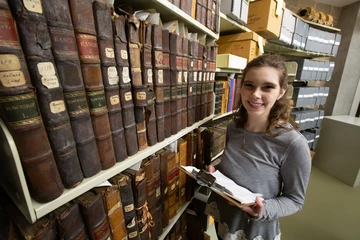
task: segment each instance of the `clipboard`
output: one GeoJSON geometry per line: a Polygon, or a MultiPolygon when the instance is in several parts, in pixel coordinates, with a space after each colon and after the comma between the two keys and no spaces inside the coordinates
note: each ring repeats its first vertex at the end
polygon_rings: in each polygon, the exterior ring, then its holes
{"type": "Polygon", "coordinates": [[[178,166],[178,168],[189,176],[197,181],[199,185],[208,187],[209,188],[214,192],[216,193],[227,200],[232,204],[240,208],[242,208],[245,206],[251,206],[256,204],[255,201],[251,203],[242,203],[232,197],[233,194],[228,190],[227,190],[225,186],[222,186],[217,183],[216,182],[216,178],[209,173],[203,170],[198,170],[200,171],[193,170],[191,173],[186,170],[181,166],[178,166]]]}

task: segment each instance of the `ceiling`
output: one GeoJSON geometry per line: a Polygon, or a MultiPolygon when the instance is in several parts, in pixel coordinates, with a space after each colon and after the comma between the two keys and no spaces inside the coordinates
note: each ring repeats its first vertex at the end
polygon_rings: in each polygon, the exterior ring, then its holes
{"type": "Polygon", "coordinates": [[[320,3],[322,3],[338,7],[342,7],[346,6],[355,2],[357,2],[360,0],[315,0],[315,2],[320,3]]]}

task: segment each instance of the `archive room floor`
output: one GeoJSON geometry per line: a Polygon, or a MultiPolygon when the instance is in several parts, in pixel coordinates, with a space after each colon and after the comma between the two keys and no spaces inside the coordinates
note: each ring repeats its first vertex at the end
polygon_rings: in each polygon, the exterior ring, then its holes
{"type": "MultiPolygon", "coordinates": [[[[313,166],[304,207],[302,211],[289,217],[280,218],[280,225],[282,233],[281,240],[302,240],[306,239],[311,240],[360,240],[360,187],[354,188],[327,174],[313,166]]],[[[211,240],[217,240],[214,228],[214,223],[208,228],[207,233],[211,236],[211,240]]]]}

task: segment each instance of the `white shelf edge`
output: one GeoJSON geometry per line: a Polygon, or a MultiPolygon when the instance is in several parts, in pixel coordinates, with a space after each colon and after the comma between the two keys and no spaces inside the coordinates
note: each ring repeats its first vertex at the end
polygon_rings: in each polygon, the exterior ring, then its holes
{"type": "Polygon", "coordinates": [[[243,69],[227,68],[216,68],[216,72],[219,73],[242,73],[243,71],[243,69]]]}
{"type": "Polygon", "coordinates": [[[192,201],[188,201],[186,202],[180,206],[181,207],[177,210],[177,214],[170,220],[168,225],[167,227],[163,229],[163,233],[157,238],[160,240],[164,240],[170,231],[174,226],[177,221],[185,211],[190,203],[192,201]]]}
{"type": "Polygon", "coordinates": [[[215,39],[218,39],[220,35],[213,32],[205,26],[201,24],[201,23],[194,19],[189,15],[174,5],[170,2],[166,0],[151,0],[161,5],[169,11],[174,14],[178,17],[184,21],[188,22],[187,23],[192,25],[205,33],[215,39]]]}
{"type": "Polygon", "coordinates": [[[318,56],[323,57],[334,57],[337,55],[332,54],[317,52],[310,51],[294,48],[289,47],[287,46],[281,45],[277,43],[267,41],[267,42],[265,45],[265,51],[276,52],[280,54],[288,55],[293,56],[298,56],[300,55],[294,55],[295,51],[296,52],[302,55],[300,56],[306,57],[318,56]],[[273,49],[270,47],[274,47],[278,49],[273,49]],[[283,50],[283,51],[281,50],[282,48],[283,50]],[[287,52],[284,51],[287,50],[287,52]]]}
{"type": "MultiPolygon", "coordinates": [[[[220,21],[222,20],[227,22],[233,26],[234,26],[234,29],[232,30],[237,30],[237,29],[242,31],[245,32],[251,32],[251,30],[232,19],[228,17],[228,16],[221,12],[220,13],[220,21]]],[[[220,33],[221,31],[221,26],[220,28],[220,33]]]]}
{"type": "Polygon", "coordinates": [[[211,162],[212,162],[222,155],[224,151],[223,149],[222,151],[217,154],[217,155],[212,158],[211,157],[211,162]]]}
{"type": "Polygon", "coordinates": [[[85,178],[82,183],[73,189],[65,189],[64,193],[59,197],[51,202],[45,203],[38,203],[32,199],[32,203],[37,219],[42,217],[56,209],[66,203],[74,199],[84,193],[95,187],[99,184],[119,173],[143,160],[145,158],[158,151],[174,141],[188,133],[197,128],[206,122],[213,119],[213,115],[210,116],[202,120],[195,123],[191,126],[184,129],[161,142],[154,145],[144,150],[140,151],[134,155],[129,157],[123,161],[115,164],[116,165],[107,170],[104,170],[94,176],[89,178],[85,178]]]}
{"type": "Polygon", "coordinates": [[[217,116],[212,119],[213,120],[217,120],[230,115],[234,112],[232,111],[230,112],[228,112],[217,116]]]}

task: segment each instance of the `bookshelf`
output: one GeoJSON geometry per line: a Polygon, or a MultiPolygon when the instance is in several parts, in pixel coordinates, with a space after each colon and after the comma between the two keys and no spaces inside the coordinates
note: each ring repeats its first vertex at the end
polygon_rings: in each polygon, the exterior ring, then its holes
{"type": "Polygon", "coordinates": [[[143,9],[156,9],[156,12],[160,13],[160,17],[163,22],[174,20],[184,21],[185,26],[189,28],[189,32],[198,32],[203,33],[213,39],[218,39],[220,34],[215,33],[192,17],[174,5],[170,2],[166,0],[132,0],[132,6],[143,9]]]}
{"type": "Polygon", "coordinates": [[[226,117],[232,114],[234,112],[232,111],[222,114],[218,115],[215,115],[213,119],[212,118],[213,121],[216,120],[226,117]]]}
{"type": "Polygon", "coordinates": [[[325,53],[308,51],[303,50],[295,48],[289,47],[275,43],[270,42],[266,42],[264,50],[267,52],[275,53],[283,55],[299,57],[307,58],[324,57],[335,57],[335,55],[325,53]]]}
{"type": "Polygon", "coordinates": [[[238,33],[243,32],[251,32],[251,30],[240,24],[227,16],[223,13],[220,13],[220,30],[222,35],[225,35],[238,33]]]}
{"type": "Polygon", "coordinates": [[[208,117],[197,122],[191,126],[184,129],[161,142],[154,145],[129,157],[125,160],[116,164],[111,168],[107,170],[104,170],[92,177],[83,179],[83,182],[73,189],[66,189],[62,195],[53,201],[46,203],[41,203],[37,202],[31,198],[29,192],[21,165],[21,162],[16,147],[11,135],[8,130],[3,121],[0,118],[0,138],[3,143],[0,150],[1,154],[0,168],[1,170],[0,183],[13,201],[22,212],[29,222],[33,223],[38,219],[42,217],[68,202],[72,200],[100,184],[117,174],[139,163],[145,158],[151,155],[190,132],[207,122],[213,119],[213,114],[208,117]]]}

